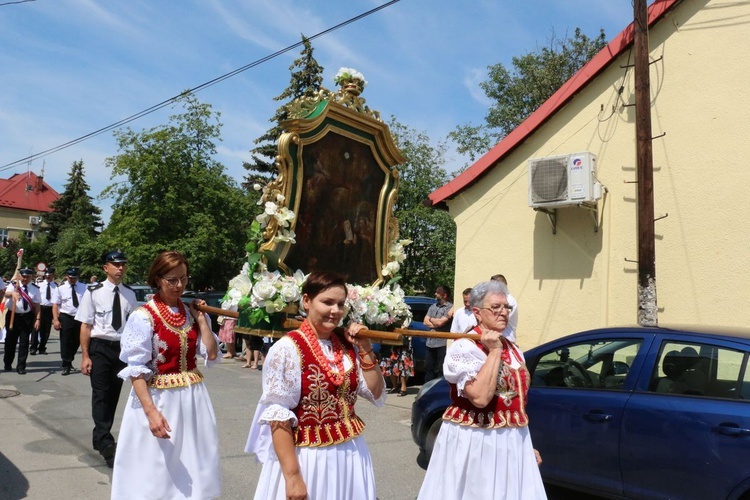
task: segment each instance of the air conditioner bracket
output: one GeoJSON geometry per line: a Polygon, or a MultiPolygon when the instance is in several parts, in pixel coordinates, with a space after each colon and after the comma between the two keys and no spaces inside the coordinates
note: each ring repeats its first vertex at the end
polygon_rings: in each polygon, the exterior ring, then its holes
{"type": "Polygon", "coordinates": [[[534,208],[535,211],[541,212],[546,214],[550,223],[552,227],[552,235],[556,234],[557,218],[557,209],[534,208]]]}

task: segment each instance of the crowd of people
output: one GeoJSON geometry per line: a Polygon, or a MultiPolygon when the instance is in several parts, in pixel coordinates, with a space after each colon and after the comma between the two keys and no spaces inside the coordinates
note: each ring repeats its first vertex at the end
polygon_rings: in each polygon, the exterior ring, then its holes
{"type": "MultiPolygon", "coordinates": [[[[347,291],[345,276],[318,270],[309,275],[302,289],[303,323],[270,346],[258,337],[235,334],[236,320],[223,316],[218,336],[212,331],[210,318],[199,308],[206,303],[197,299],[188,306],[181,301],[189,277],[189,263],[182,254],[170,250],[158,254],[148,272],[148,283],[156,292],[146,304],[138,308],[133,290],[122,283],[128,262],[123,252],[116,250],[102,255],[103,279],[87,286],[79,282],[80,270],[69,267],[60,286],[55,280],[55,269],[47,269],[43,282],[34,285],[35,270],[19,269],[20,280],[0,284],[5,290],[5,307],[12,311],[5,341],[4,368],[10,372],[18,349],[17,374],[25,374],[28,355],[45,355],[51,327],[59,331],[63,376],[73,373],[76,351],[81,350],[80,370],[91,383],[92,446],[113,470],[112,498],[217,498],[222,494],[216,417],[198,360],[207,368],[224,359],[241,359],[235,346],[239,336],[245,343],[245,368],[262,368],[263,391],[250,426],[245,450],[263,464],[255,499],[377,499],[372,461],[363,433],[365,425],[354,407],[359,397],[383,407],[388,392],[403,396],[415,369],[411,339],[379,360],[361,324],[352,323],[341,329],[347,291]],[[123,380],[131,383],[117,442],[111,433],[123,380]],[[226,355],[221,355],[220,342],[226,344],[226,355]],[[148,477],[160,477],[158,482],[142,480],[148,477]]],[[[541,458],[532,445],[525,405],[530,380],[521,350],[515,345],[518,307],[502,275],[462,291],[463,307],[454,308],[449,286],[436,287],[434,305],[428,310],[423,324],[438,334],[427,340],[425,381],[443,376],[451,387],[451,397],[418,498],[424,499],[502,498],[517,499],[546,498],[539,470],[541,458]],[[477,333],[479,340],[464,338],[448,342],[451,333],[477,333]]]]}

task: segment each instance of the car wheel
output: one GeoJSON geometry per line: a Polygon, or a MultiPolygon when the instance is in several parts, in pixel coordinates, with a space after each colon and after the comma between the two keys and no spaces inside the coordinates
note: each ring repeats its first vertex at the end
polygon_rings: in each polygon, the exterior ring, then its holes
{"type": "Polygon", "coordinates": [[[438,418],[435,422],[433,422],[426,434],[424,447],[424,451],[425,459],[428,464],[430,459],[442,422],[442,418],[438,418]]]}

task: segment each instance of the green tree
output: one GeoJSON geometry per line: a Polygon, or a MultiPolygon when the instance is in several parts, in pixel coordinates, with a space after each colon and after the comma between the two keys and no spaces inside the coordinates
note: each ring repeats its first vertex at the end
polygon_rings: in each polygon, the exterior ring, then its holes
{"type": "Polygon", "coordinates": [[[513,69],[509,70],[502,64],[496,64],[488,67],[488,79],[479,85],[493,103],[488,112],[483,125],[460,125],[448,136],[457,143],[457,152],[467,155],[472,162],[514,129],[540,106],[596,54],[606,45],[606,37],[603,29],[595,39],[582,34],[580,28],[576,28],[574,36],[560,39],[553,34],[548,46],[519,57],[513,57],[512,62],[513,69]]]}
{"type": "Polygon", "coordinates": [[[96,236],[102,227],[101,214],[101,209],[95,206],[89,193],[90,188],[85,179],[84,165],[82,160],[73,162],[65,188],[60,197],[49,206],[54,210],[45,216],[46,232],[48,236],[47,242],[52,246],[58,239],[60,234],[65,228],[74,226],[83,228],[90,237],[96,236]]]}
{"type": "Polygon", "coordinates": [[[47,252],[47,243],[45,235],[38,235],[31,241],[24,233],[17,239],[9,239],[6,246],[0,248],[0,273],[6,278],[11,279],[15,271],[17,263],[17,251],[23,247],[24,251],[22,258],[22,267],[35,269],[36,265],[41,262],[49,264],[47,252]]]}
{"type": "Polygon", "coordinates": [[[274,164],[278,152],[277,143],[283,131],[280,123],[287,118],[286,105],[296,99],[304,96],[311,97],[320,90],[323,81],[322,74],[324,68],[318,64],[313,55],[314,50],[309,40],[302,34],[303,49],[300,53],[302,57],[297,58],[289,68],[291,72],[290,84],[283,92],[273,99],[284,103],[270,120],[274,125],[266,133],[255,140],[256,147],[251,150],[253,160],[242,164],[248,172],[243,185],[249,191],[255,182],[265,183],[277,173],[274,164]]]}
{"type": "Polygon", "coordinates": [[[113,213],[109,224],[98,239],[98,252],[120,247],[128,257],[128,281],[143,280],[150,264],[159,251],[173,249],[184,253],[189,260],[193,287],[199,289],[209,286],[223,289],[241,266],[245,251],[246,231],[251,221],[252,199],[224,171],[224,167],[212,158],[216,153],[215,141],[219,138],[221,125],[218,113],[214,114],[210,105],[201,103],[187,92],[177,102],[184,107],[184,112],[170,117],[169,124],[136,133],[129,129],[115,132],[120,154],[107,159],[106,163],[112,170],[111,179],[123,175],[127,180],[110,185],[102,192],[102,197],[114,198],[113,213]]]}
{"type": "Polygon", "coordinates": [[[426,207],[424,201],[431,192],[447,182],[448,176],[444,168],[446,147],[444,143],[433,146],[426,134],[407,127],[392,117],[388,125],[400,151],[408,160],[405,164],[399,166],[400,182],[395,212],[400,228],[400,238],[413,240],[405,249],[406,259],[401,268],[401,286],[409,293],[421,293],[432,294],[438,285],[447,285],[452,287],[454,280],[456,227],[452,219],[447,212],[426,207]]]}

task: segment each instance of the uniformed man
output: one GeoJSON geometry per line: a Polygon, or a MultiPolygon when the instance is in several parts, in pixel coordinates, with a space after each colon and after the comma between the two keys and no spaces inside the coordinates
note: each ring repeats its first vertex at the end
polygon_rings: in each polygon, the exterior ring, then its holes
{"type": "Polygon", "coordinates": [[[62,376],[68,376],[73,369],[73,361],[80,345],[80,329],[81,323],[74,318],[87,287],[78,281],[80,270],[74,266],[66,270],[67,281],[59,287],[58,301],[53,306],[53,326],[60,331],[60,351],[62,362],[62,376]]]}
{"type": "Polygon", "coordinates": [[[39,330],[34,332],[32,336],[30,355],[36,355],[38,353],[43,355],[47,354],[46,346],[49,339],[53,321],[53,305],[59,298],[59,292],[57,283],[55,281],[55,268],[46,268],[44,275],[46,279],[39,284],[39,288],[41,300],[40,305],[40,321],[39,330]]]}
{"type": "Polygon", "coordinates": [[[18,360],[16,369],[17,373],[22,375],[26,374],[26,364],[32,332],[34,332],[39,328],[40,300],[39,288],[32,282],[35,272],[28,268],[24,268],[19,271],[21,278],[20,282],[12,282],[5,288],[6,307],[9,312],[6,318],[7,335],[5,341],[4,366],[5,371],[11,371],[16,352],[16,345],[18,342],[18,360]],[[11,312],[15,302],[15,314],[11,312]],[[14,324],[10,326],[11,316],[14,324]]]}
{"type": "Polygon", "coordinates": [[[93,438],[93,447],[103,456],[109,468],[113,468],[116,443],[111,431],[123,380],[116,375],[127,365],[119,359],[120,349],[120,339],[126,320],[136,307],[136,296],[132,289],[121,283],[126,271],[126,257],[119,249],[103,254],[102,259],[103,269],[107,278],[96,285],[89,286],[80,303],[75,319],[81,323],[80,334],[80,345],[82,353],[81,372],[90,377],[92,392],[92,416],[94,421],[93,438]]]}

